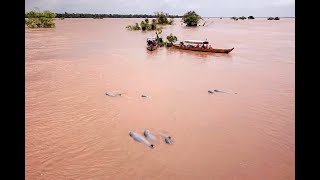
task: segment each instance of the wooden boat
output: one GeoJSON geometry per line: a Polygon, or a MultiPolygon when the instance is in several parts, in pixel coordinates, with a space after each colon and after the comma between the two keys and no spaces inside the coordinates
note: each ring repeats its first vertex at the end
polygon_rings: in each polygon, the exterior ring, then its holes
{"type": "Polygon", "coordinates": [[[184,40],[186,41],[179,43],[181,44],[173,44],[173,47],[177,49],[189,50],[194,51],[208,52],[217,53],[225,53],[227,54],[231,52],[234,48],[228,49],[218,49],[209,47],[207,48],[204,46],[209,46],[209,42],[207,41],[189,40],[184,40]],[[198,46],[198,47],[193,45],[193,44],[197,44],[198,46]]]}
{"type": "Polygon", "coordinates": [[[158,43],[156,46],[152,45],[148,45],[147,48],[147,50],[152,51],[157,49],[158,47],[158,43]]]}
{"type": "Polygon", "coordinates": [[[158,48],[158,44],[156,40],[157,39],[153,37],[149,37],[148,39],[147,37],[147,50],[152,51],[157,49],[158,48]]]}

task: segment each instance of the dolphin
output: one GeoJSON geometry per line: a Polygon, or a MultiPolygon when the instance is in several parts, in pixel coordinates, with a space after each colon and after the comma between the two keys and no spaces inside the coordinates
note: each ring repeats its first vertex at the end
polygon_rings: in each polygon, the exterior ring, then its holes
{"type": "Polygon", "coordinates": [[[225,92],[215,89],[214,92],[216,92],[225,93],[225,92]]]}
{"type": "Polygon", "coordinates": [[[162,136],[167,144],[173,144],[173,142],[171,136],[165,134],[161,132],[159,134],[162,136]]]}
{"type": "Polygon", "coordinates": [[[144,136],[149,139],[154,141],[157,140],[156,136],[152,134],[149,130],[145,130],[144,132],[144,136]]]}
{"type": "Polygon", "coordinates": [[[123,94],[119,93],[114,94],[112,93],[108,93],[107,91],[106,95],[112,97],[121,96],[123,94]]]}
{"type": "Polygon", "coordinates": [[[208,93],[212,93],[210,94],[217,93],[227,93],[216,89],[215,90],[211,91],[213,90],[208,90],[208,93]]]}
{"type": "Polygon", "coordinates": [[[131,136],[135,141],[146,144],[147,145],[151,148],[152,148],[155,146],[147,140],[141,135],[135,132],[131,131],[129,132],[129,136],[131,136]]]}
{"type": "Polygon", "coordinates": [[[146,98],[152,98],[149,96],[145,95],[141,95],[141,97],[146,98]]]}

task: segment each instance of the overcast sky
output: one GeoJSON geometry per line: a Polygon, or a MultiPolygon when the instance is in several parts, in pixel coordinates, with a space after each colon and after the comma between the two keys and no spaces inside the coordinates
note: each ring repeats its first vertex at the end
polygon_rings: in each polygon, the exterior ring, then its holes
{"type": "Polygon", "coordinates": [[[248,16],[250,15],[258,17],[274,16],[287,17],[295,17],[295,0],[25,0],[25,11],[34,10],[36,6],[41,10],[49,10],[58,13],[62,13],[66,12],[71,13],[85,13],[118,14],[154,14],[154,12],[163,11],[175,15],[181,15],[190,10],[195,10],[200,15],[204,17],[220,17],[241,16],[248,16]]]}

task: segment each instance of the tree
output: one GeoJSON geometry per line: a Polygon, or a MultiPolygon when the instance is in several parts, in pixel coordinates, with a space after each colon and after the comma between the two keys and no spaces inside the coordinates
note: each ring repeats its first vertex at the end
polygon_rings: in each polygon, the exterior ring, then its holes
{"type": "Polygon", "coordinates": [[[27,13],[26,12],[26,17],[25,24],[30,28],[51,28],[55,27],[55,23],[53,22],[53,18],[57,17],[56,16],[56,14],[55,14],[50,11],[46,10],[47,11],[41,12],[31,11],[27,13]]]}
{"type": "Polygon", "coordinates": [[[172,35],[172,34],[171,32],[170,36],[167,36],[168,44],[167,42],[167,47],[171,47],[173,43],[177,41],[178,40],[177,37],[172,35]]]}
{"type": "Polygon", "coordinates": [[[182,20],[184,24],[185,22],[186,26],[197,26],[198,22],[199,24],[200,19],[203,19],[194,11],[189,11],[183,15],[182,20]]]}
{"type": "Polygon", "coordinates": [[[236,21],[239,19],[236,17],[232,17],[230,18],[236,21]]]}
{"type": "Polygon", "coordinates": [[[157,19],[158,24],[168,24],[169,22],[167,18],[168,14],[166,14],[163,12],[156,12],[155,15],[157,19]]]}
{"type": "Polygon", "coordinates": [[[146,30],[146,25],[145,21],[141,21],[140,25],[143,32],[144,31],[146,30]]]}
{"type": "Polygon", "coordinates": [[[256,19],[252,16],[249,16],[248,19],[256,19]]]}
{"type": "Polygon", "coordinates": [[[154,30],[156,30],[156,19],[152,19],[151,29],[154,30]]]}

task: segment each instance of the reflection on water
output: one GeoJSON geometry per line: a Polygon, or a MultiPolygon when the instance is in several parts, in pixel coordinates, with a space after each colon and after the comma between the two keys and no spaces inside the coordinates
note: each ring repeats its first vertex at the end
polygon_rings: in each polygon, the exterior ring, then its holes
{"type": "Polygon", "coordinates": [[[162,48],[151,52],[146,50],[146,38],[155,35],[152,31],[143,32],[125,30],[126,25],[141,21],[141,19],[74,19],[56,20],[56,29],[26,30],[26,179],[255,179],[294,179],[294,137],[294,57],[294,19],[282,19],[278,21],[269,21],[262,19],[235,21],[228,19],[211,19],[207,26],[191,28],[177,24],[163,28],[162,37],[172,34],[177,36],[179,40],[190,39],[206,39],[217,48],[236,48],[229,54],[217,54],[162,48]],[[155,148],[151,149],[132,140],[128,134],[129,130],[141,133],[147,128],[160,139],[154,142],[155,148]],[[174,138],[174,145],[168,145],[160,138],[159,131],[169,134],[174,138]],[[106,92],[121,92],[124,96],[110,97],[105,95],[106,92]],[[217,93],[209,94],[208,90],[216,89],[230,93],[217,93]],[[141,98],[142,93],[152,98],[141,98]]]}

